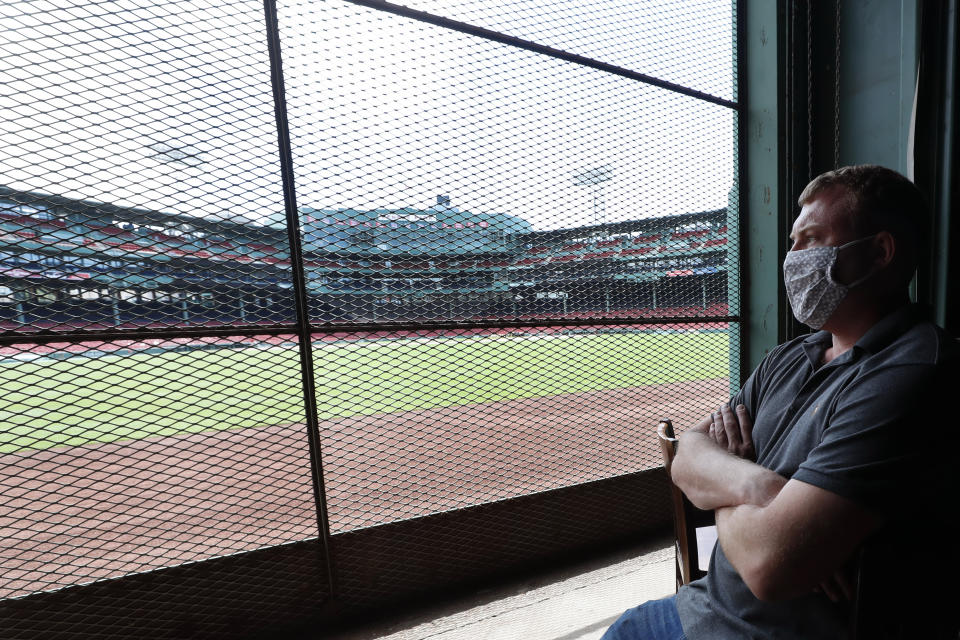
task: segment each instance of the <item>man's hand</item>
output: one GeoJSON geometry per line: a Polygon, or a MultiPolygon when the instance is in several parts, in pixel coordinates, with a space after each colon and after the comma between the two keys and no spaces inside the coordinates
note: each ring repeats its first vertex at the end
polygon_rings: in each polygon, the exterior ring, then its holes
{"type": "Polygon", "coordinates": [[[735,413],[731,408],[729,403],[725,403],[712,413],[708,433],[719,445],[735,455],[748,460],[755,460],[756,455],[752,439],[753,422],[744,404],[737,405],[735,413]]]}
{"type": "Polygon", "coordinates": [[[815,588],[814,591],[822,593],[828,597],[832,602],[837,603],[845,601],[852,602],[854,595],[854,591],[855,569],[848,563],[848,565],[839,569],[815,588]]]}
{"type": "Polygon", "coordinates": [[[671,478],[697,508],[708,510],[744,504],[765,505],[773,499],[786,482],[786,478],[753,462],[752,422],[746,408],[741,406],[738,418],[726,404],[714,414],[709,415],[680,435],[678,449],[671,468],[671,478]],[[729,450],[730,439],[726,435],[722,445],[716,437],[719,432],[727,433],[727,427],[738,432],[734,442],[735,450],[729,450]]]}

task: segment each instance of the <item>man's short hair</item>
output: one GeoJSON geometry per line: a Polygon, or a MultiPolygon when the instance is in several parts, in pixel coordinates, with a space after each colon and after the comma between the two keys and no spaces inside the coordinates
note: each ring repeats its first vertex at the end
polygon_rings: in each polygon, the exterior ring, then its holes
{"type": "Polygon", "coordinates": [[[903,277],[908,283],[918,265],[925,264],[929,254],[927,205],[922,193],[912,182],[898,172],[876,165],[857,165],[844,167],[818,175],[805,187],[798,200],[801,207],[813,200],[825,191],[840,187],[846,194],[846,207],[854,232],[861,237],[884,231],[890,232],[896,240],[897,250],[894,258],[903,277]]]}

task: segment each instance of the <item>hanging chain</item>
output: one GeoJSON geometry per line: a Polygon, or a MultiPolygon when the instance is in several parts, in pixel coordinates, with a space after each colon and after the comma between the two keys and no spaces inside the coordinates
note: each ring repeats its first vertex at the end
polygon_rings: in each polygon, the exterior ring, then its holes
{"type": "Polygon", "coordinates": [[[836,0],[835,31],[835,49],[834,72],[835,79],[834,96],[834,168],[839,168],[840,148],[840,48],[841,44],[840,33],[841,9],[841,0],[836,0]]]}
{"type": "Polygon", "coordinates": [[[813,153],[813,73],[812,64],[813,60],[812,47],[812,0],[807,0],[805,4],[806,6],[806,63],[807,105],[807,181],[812,180],[814,168],[813,153]]]}

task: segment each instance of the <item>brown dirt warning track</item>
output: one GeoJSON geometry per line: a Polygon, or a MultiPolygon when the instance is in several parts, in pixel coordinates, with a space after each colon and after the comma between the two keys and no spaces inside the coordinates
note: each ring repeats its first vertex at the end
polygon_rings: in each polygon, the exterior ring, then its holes
{"type": "MultiPolygon", "coordinates": [[[[289,424],[2,455],[0,464],[0,598],[7,598],[316,537],[317,525],[304,425],[289,424]]],[[[660,455],[653,430],[659,417],[671,417],[680,426],[690,424],[728,396],[726,378],[329,420],[319,424],[330,531],[336,533],[561,487],[659,466],[660,455]]]]}

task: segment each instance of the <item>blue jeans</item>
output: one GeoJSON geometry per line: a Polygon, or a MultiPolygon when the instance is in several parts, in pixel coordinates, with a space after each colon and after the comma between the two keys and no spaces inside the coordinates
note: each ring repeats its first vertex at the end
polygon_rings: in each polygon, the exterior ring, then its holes
{"type": "Polygon", "coordinates": [[[686,640],[681,625],[675,601],[676,596],[671,596],[663,599],[650,601],[627,611],[615,621],[600,640],[686,640]]]}

